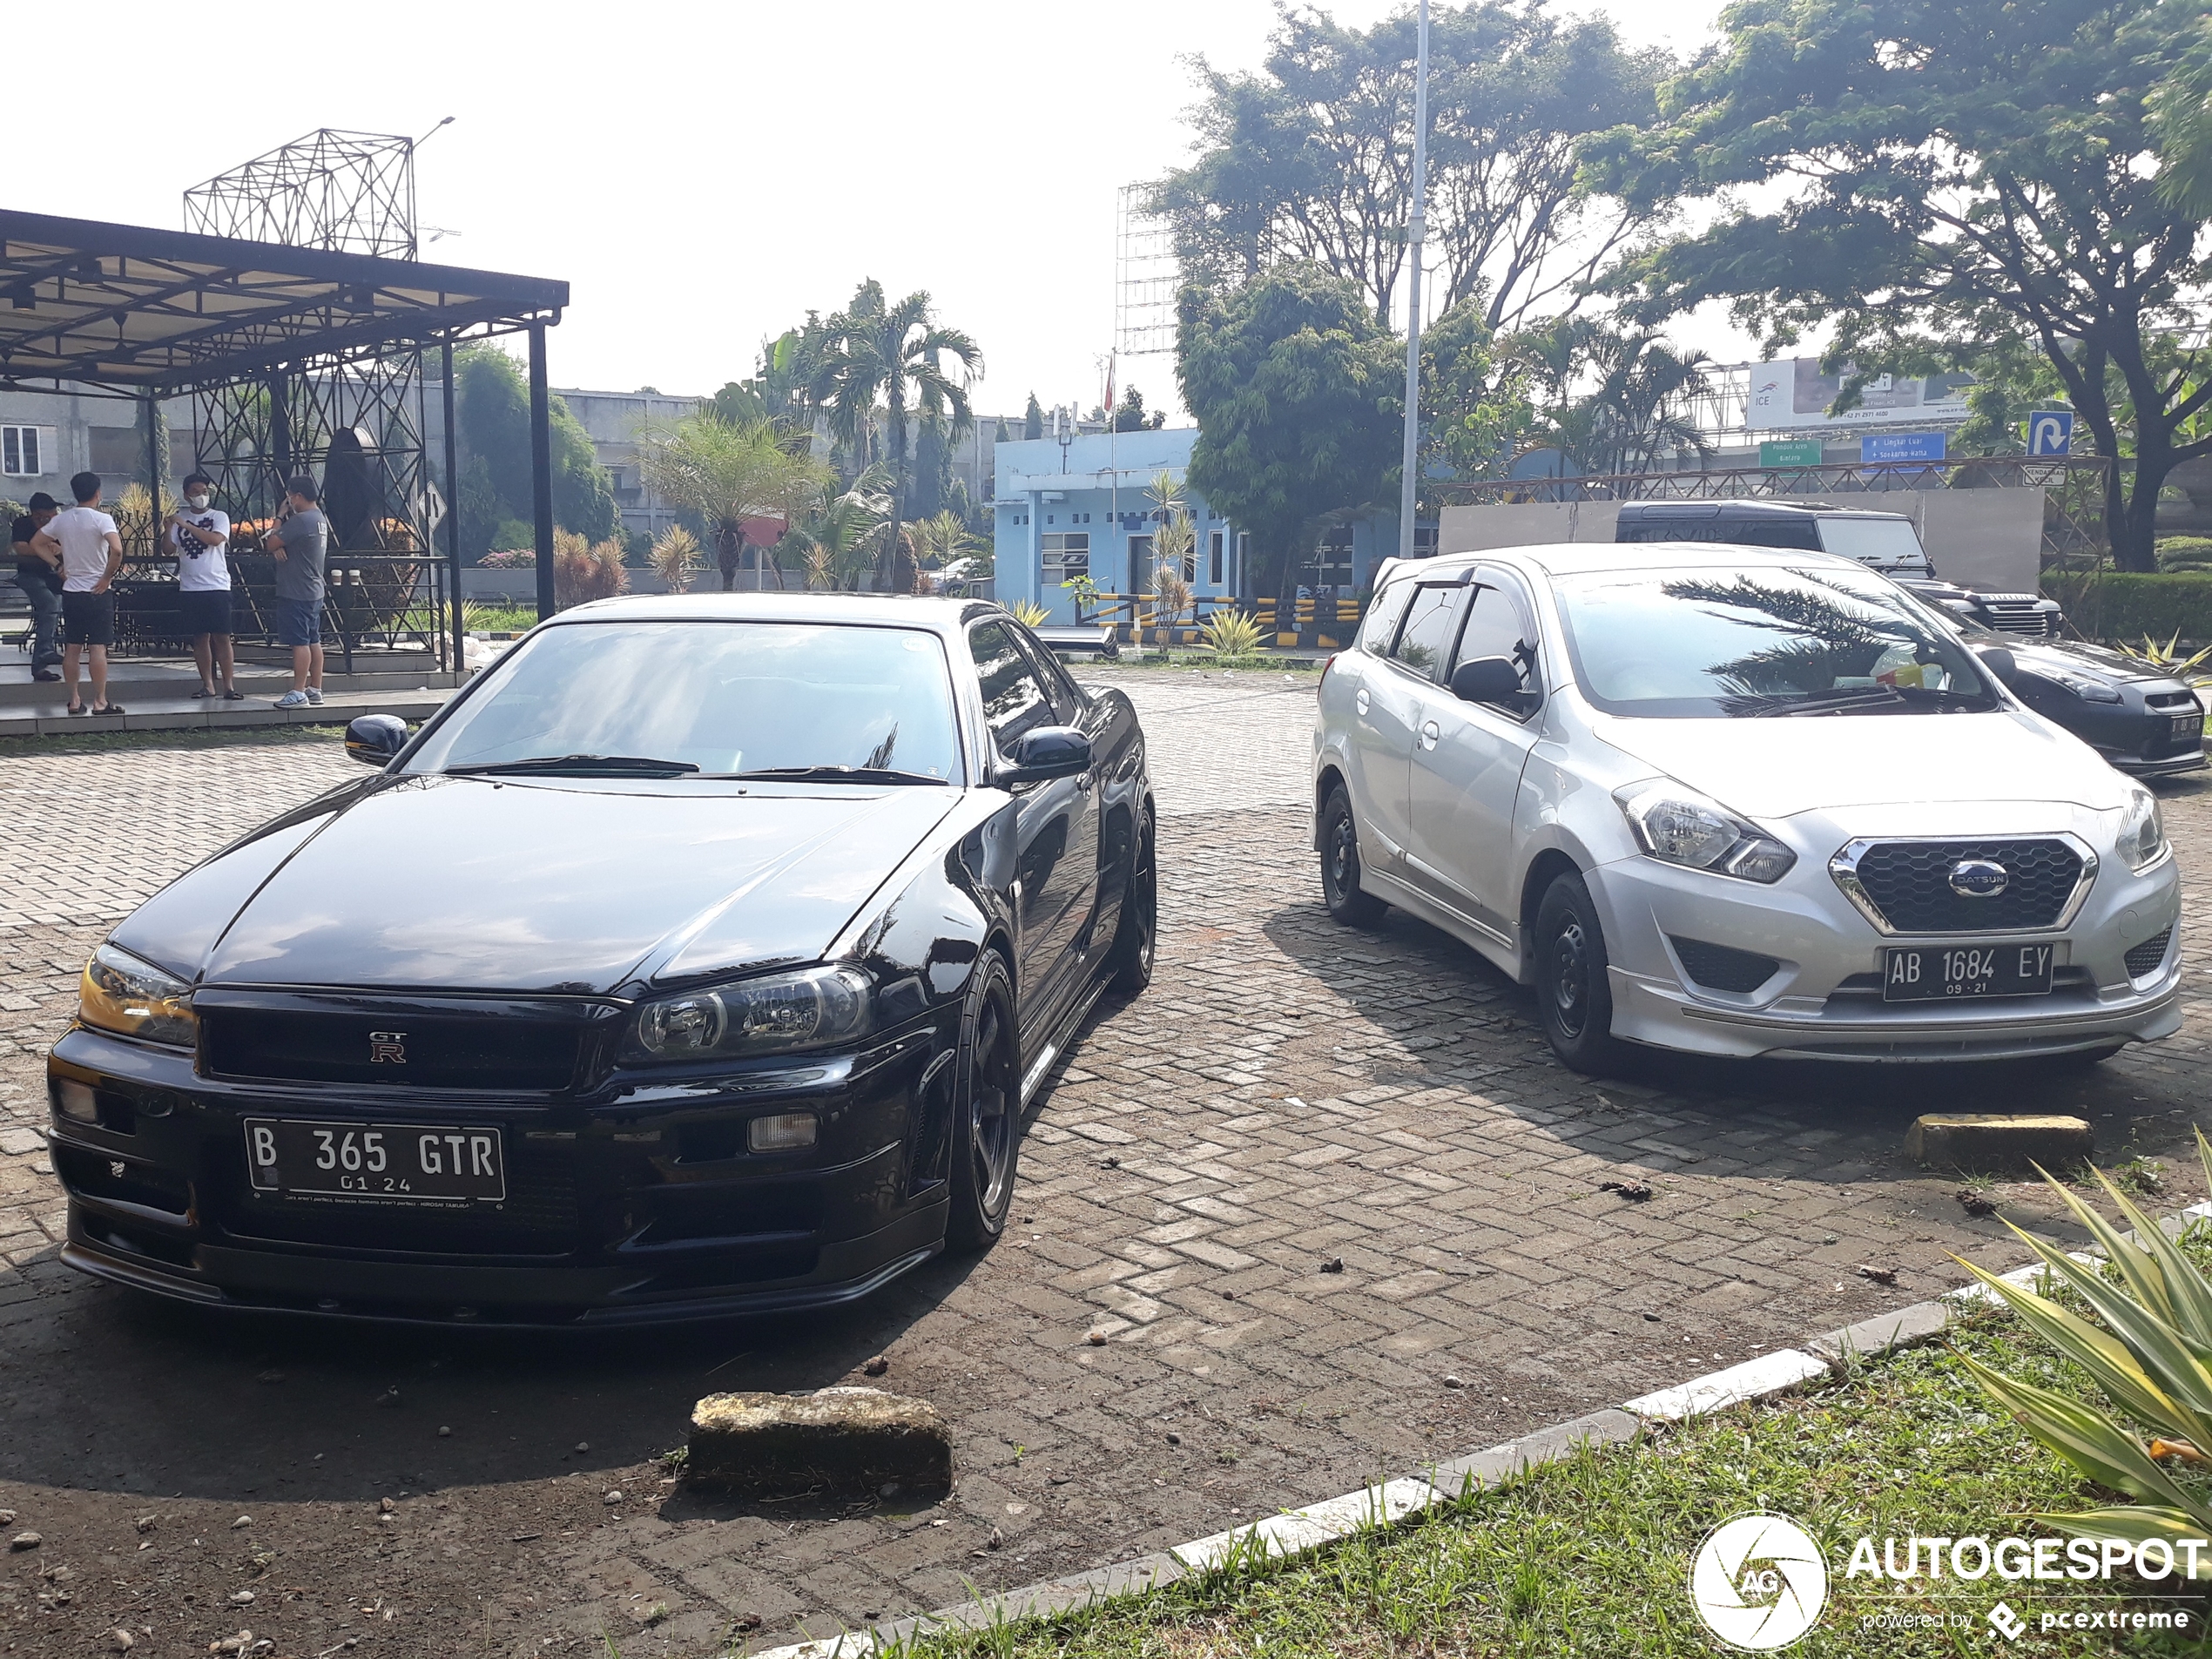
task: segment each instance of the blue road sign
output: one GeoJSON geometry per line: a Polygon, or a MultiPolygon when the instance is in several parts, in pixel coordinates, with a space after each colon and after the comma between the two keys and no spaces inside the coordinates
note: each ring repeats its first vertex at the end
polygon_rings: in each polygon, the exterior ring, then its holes
{"type": "Polygon", "coordinates": [[[1939,432],[1865,435],[1861,437],[1862,463],[1942,461],[1946,455],[1946,434],[1939,432]]]}
{"type": "Polygon", "coordinates": [[[2075,414],[2070,409],[2033,412],[2027,421],[2028,454],[2032,456],[2061,456],[2069,455],[2075,414]]]}

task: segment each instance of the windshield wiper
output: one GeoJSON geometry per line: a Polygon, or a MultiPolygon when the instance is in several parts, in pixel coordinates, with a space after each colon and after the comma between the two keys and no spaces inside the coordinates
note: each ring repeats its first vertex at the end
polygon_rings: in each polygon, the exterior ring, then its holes
{"type": "Polygon", "coordinates": [[[853,766],[839,765],[764,768],[728,773],[708,774],[713,778],[747,780],[786,780],[839,783],[945,785],[948,779],[925,773],[878,766],[853,766]]]}
{"type": "Polygon", "coordinates": [[[1891,687],[1836,688],[1825,692],[1809,692],[1791,702],[1764,706],[1750,712],[1750,718],[1786,717],[1838,711],[1855,707],[1905,703],[1906,699],[1891,687]]]}
{"type": "Polygon", "coordinates": [[[443,768],[447,775],[488,775],[545,773],[574,773],[582,775],[673,776],[698,772],[700,767],[691,762],[639,757],[588,754],[572,754],[557,757],[543,757],[502,762],[468,764],[443,768]]]}

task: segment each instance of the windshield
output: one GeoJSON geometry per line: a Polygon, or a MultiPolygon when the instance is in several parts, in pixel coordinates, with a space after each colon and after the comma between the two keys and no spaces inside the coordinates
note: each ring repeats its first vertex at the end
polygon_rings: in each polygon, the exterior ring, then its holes
{"type": "Polygon", "coordinates": [[[1602,573],[1554,581],[1579,685],[1586,697],[1609,713],[1650,718],[1745,717],[1773,714],[1938,712],[1997,706],[1968,652],[1895,585],[1870,572],[1715,566],[1657,573],[1602,573]]]}
{"type": "Polygon", "coordinates": [[[1910,520],[1900,518],[1823,515],[1818,521],[1824,550],[1885,569],[1904,566],[1926,569],[1926,556],[1910,520]]]}
{"type": "Polygon", "coordinates": [[[461,703],[406,765],[411,773],[494,768],[537,772],[732,774],[827,768],[945,782],[960,776],[960,753],[949,670],[939,638],[927,631],[900,628],[791,623],[639,621],[560,624],[529,636],[490,671],[492,681],[461,703]]]}

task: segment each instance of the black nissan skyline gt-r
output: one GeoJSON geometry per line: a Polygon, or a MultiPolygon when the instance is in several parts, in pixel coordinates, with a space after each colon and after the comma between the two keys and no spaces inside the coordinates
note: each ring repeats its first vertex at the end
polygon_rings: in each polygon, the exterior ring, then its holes
{"type": "Polygon", "coordinates": [[[2027,640],[1960,621],[1958,624],[1965,642],[1978,652],[1993,650],[2007,653],[2013,666],[2006,684],[2029,706],[2090,745],[2114,768],[2147,779],[2205,769],[2203,703],[2188,684],[2159,669],[2144,665],[2108,647],[2081,640],[2027,640]]]}
{"type": "Polygon", "coordinates": [[[70,1198],[65,1262],[100,1278],[206,1305],[438,1323],[587,1327],[825,1305],[859,1298],[944,1249],[988,1246],[1006,1224],[1026,1107],[1106,987],[1141,990],[1151,976],[1157,913],[1153,806],[1142,730],[1122,692],[1082,690],[1016,619],[986,602],[851,596],[726,595],[602,601],[541,624],[409,738],[393,716],[355,720],[347,749],[378,769],[261,826],[171,884],[114,929],[84,971],[79,1015],[49,1058],[52,1162],[70,1198]]]}

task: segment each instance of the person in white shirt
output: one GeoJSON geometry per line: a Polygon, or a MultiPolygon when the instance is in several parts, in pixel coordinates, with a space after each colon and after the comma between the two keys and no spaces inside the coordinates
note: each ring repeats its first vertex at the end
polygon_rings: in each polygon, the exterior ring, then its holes
{"type": "Polygon", "coordinates": [[[33,537],[33,548],[59,554],[63,576],[64,675],[69,695],[68,713],[121,714],[126,711],[106,699],[107,651],[112,643],[114,603],[111,586],[123,563],[123,546],[114,519],[100,509],[102,479],[89,470],[74,475],[70,482],[75,506],[60,513],[33,537]],[[78,689],[80,651],[89,651],[92,699],[89,707],[80,700],[78,689]]]}
{"type": "Polygon", "coordinates": [[[183,481],[184,505],[165,521],[165,539],[178,561],[183,628],[192,637],[193,653],[202,683],[193,698],[243,700],[244,694],[236,689],[230,575],[226,553],[231,525],[226,514],[212,507],[213,480],[203,472],[193,472],[183,481]]]}

